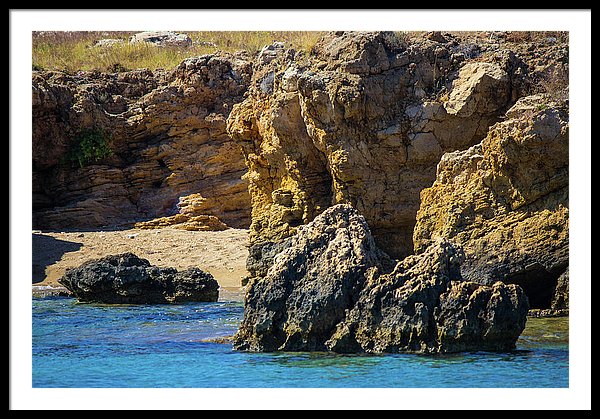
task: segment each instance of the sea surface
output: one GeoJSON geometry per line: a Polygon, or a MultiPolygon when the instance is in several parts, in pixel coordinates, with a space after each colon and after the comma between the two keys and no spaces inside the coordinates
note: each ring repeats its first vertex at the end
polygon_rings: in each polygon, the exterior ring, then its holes
{"type": "Polygon", "coordinates": [[[307,387],[395,387],[399,388],[472,387],[494,388],[499,387],[568,387],[568,318],[529,319],[515,351],[508,353],[489,353],[481,352],[431,356],[403,354],[395,355],[338,355],[326,353],[246,353],[232,350],[231,344],[206,341],[234,334],[243,315],[243,304],[236,301],[174,305],[130,305],[112,306],[79,303],[70,297],[33,298],[32,387],[58,388],[83,387],[93,388],[122,387],[150,388],[307,387]]]}

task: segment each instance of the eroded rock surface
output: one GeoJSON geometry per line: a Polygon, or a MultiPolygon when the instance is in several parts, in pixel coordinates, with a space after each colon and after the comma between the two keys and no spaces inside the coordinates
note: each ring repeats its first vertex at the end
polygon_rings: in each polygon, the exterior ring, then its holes
{"type": "Polygon", "coordinates": [[[203,215],[192,216],[184,214],[176,214],[176,215],[165,217],[161,217],[148,221],[135,223],[133,227],[143,229],[155,229],[169,227],[190,231],[219,231],[227,229],[227,225],[223,223],[215,216],[203,215]]]}
{"type": "MultiPolygon", "coordinates": [[[[493,126],[483,141],[467,150],[445,154],[438,165],[436,182],[421,193],[421,204],[414,233],[415,248],[417,252],[424,250],[437,238],[444,238],[462,247],[466,257],[461,269],[464,278],[486,284],[499,280],[520,285],[528,295],[532,308],[550,308],[558,278],[568,267],[569,220],[568,215],[568,173],[569,125],[567,104],[563,102],[553,102],[547,96],[537,95],[521,98],[507,113],[506,120],[493,126]]],[[[569,298],[555,297],[557,307],[564,308],[569,298]]]]}
{"type": "Polygon", "coordinates": [[[297,234],[292,237],[288,248],[277,255],[265,277],[252,279],[246,294],[244,319],[234,339],[234,348],[255,351],[317,351],[328,350],[338,352],[406,352],[429,353],[477,350],[511,350],[524,327],[528,308],[527,299],[518,285],[497,282],[490,287],[462,279],[460,272],[462,252],[447,241],[438,241],[420,254],[395,262],[377,248],[364,218],[349,205],[339,204],[326,210],[307,225],[298,228],[297,234]]]}
{"type": "Polygon", "coordinates": [[[332,205],[348,202],[365,216],[378,246],[394,257],[400,258],[413,253],[412,233],[420,201],[419,192],[433,183],[437,164],[444,153],[462,149],[478,143],[518,97],[527,66],[515,56],[502,51],[488,55],[486,61],[468,61],[457,42],[441,43],[437,40],[425,39],[409,45],[392,32],[344,32],[328,34],[315,46],[310,56],[290,50],[279,44],[264,50],[255,64],[248,97],[234,107],[228,119],[228,133],[242,145],[248,169],[247,178],[252,201],[251,246],[248,268],[253,275],[263,275],[271,262],[274,248],[279,248],[298,228],[332,205]]]}
{"type": "Polygon", "coordinates": [[[567,267],[567,270],[558,278],[551,304],[551,310],[556,311],[565,310],[569,310],[569,271],[567,267]]]}
{"type": "Polygon", "coordinates": [[[227,134],[225,121],[234,103],[241,101],[250,81],[251,65],[246,56],[221,54],[187,59],[172,71],[156,71],[142,70],[111,74],[89,72],[70,75],[58,72],[33,72],[33,228],[49,229],[105,227],[184,213],[188,216],[212,216],[232,227],[247,227],[250,222],[250,205],[247,182],[241,179],[246,169],[240,148],[227,134]],[[67,160],[73,144],[87,130],[95,130],[103,135],[112,154],[82,166],[67,160]]]}
{"type": "MultiPolygon", "coordinates": [[[[558,279],[568,266],[568,107],[563,90],[555,88],[568,73],[568,44],[542,39],[513,43],[519,33],[474,33],[472,42],[449,33],[432,32],[410,42],[394,32],[331,32],[308,53],[295,51],[276,41],[252,57],[245,54],[215,54],[184,60],[174,71],[135,71],[117,74],[33,72],[33,179],[34,227],[43,229],[96,227],[141,222],[138,226],[198,229],[251,226],[248,269],[256,285],[294,242],[295,233],[335,204],[349,204],[365,217],[375,245],[397,260],[426,250],[443,238],[465,250],[460,277],[491,289],[459,285],[454,293],[457,297],[501,294],[515,303],[516,287],[500,292],[496,280],[522,285],[533,307],[566,306],[565,281],[558,279]],[[101,129],[109,134],[112,154],[83,167],[64,162],[73,141],[85,129],[101,129]],[[539,85],[553,97],[525,96],[539,85]]],[[[340,329],[335,334],[359,346],[434,351],[440,340],[394,341],[376,344],[340,329]]],[[[324,323],[337,325],[351,318],[336,314],[324,323]]],[[[368,267],[380,269],[379,277],[390,274],[379,261],[368,267]]],[[[358,296],[341,287],[342,299],[351,300],[358,296]]],[[[321,338],[307,337],[307,345],[320,346],[321,338]]],[[[294,346],[296,337],[276,343],[294,346]]],[[[454,288],[448,284],[441,295],[454,288]]]]}
{"type": "Polygon", "coordinates": [[[150,304],[192,302],[192,301],[205,302],[217,301],[219,285],[212,275],[197,268],[192,268],[178,272],[175,268],[163,268],[151,265],[146,259],[142,259],[131,253],[124,253],[89,261],[76,268],[70,268],[58,282],[65,287],[77,298],[83,302],[92,302],[112,304],[150,304]]]}

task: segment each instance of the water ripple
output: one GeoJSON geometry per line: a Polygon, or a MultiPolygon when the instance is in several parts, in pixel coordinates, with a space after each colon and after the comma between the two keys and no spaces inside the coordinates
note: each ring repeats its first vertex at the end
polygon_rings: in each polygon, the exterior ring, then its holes
{"type": "Polygon", "coordinates": [[[519,341],[517,350],[509,353],[487,353],[483,352],[430,356],[402,354],[378,355],[340,355],[328,353],[246,353],[232,350],[231,344],[206,341],[234,334],[243,315],[243,306],[240,302],[194,303],[178,305],[128,305],[112,306],[77,303],[73,298],[52,297],[33,300],[33,387],[325,387],[568,387],[568,319],[529,319],[527,327],[519,341]]]}

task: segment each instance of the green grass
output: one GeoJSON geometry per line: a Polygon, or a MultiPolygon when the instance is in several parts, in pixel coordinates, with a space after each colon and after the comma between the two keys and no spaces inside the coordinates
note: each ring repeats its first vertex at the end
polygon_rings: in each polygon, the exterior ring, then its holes
{"type": "Polygon", "coordinates": [[[323,34],[323,32],[309,31],[214,31],[194,32],[180,31],[187,34],[194,40],[191,47],[158,47],[144,43],[128,44],[128,38],[136,32],[101,32],[97,31],[79,32],[34,32],[32,39],[32,68],[38,70],[57,70],[73,73],[81,70],[120,71],[147,68],[153,70],[161,68],[170,70],[186,58],[221,51],[233,52],[243,50],[254,53],[275,41],[284,41],[288,47],[309,51],[323,34]],[[104,38],[123,39],[125,43],[108,47],[94,47],[97,41],[104,38]]]}

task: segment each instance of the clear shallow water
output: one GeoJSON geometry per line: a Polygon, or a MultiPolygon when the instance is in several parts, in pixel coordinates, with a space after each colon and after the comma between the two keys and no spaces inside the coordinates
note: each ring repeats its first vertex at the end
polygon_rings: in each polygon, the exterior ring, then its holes
{"type": "Polygon", "coordinates": [[[33,298],[32,387],[222,387],[517,387],[568,387],[568,319],[528,319],[528,325],[517,345],[517,351],[509,353],[471,353],[442,356],[397,355],[361,356],[336,355],[323,353],[248,353],[233,351],[230,344],[212,343],[205,340],[234,334],[243,315],[243,305],[239,302],[200,303],[177,305],[114,306],[79,304],[72,297],[33,298]]]}

